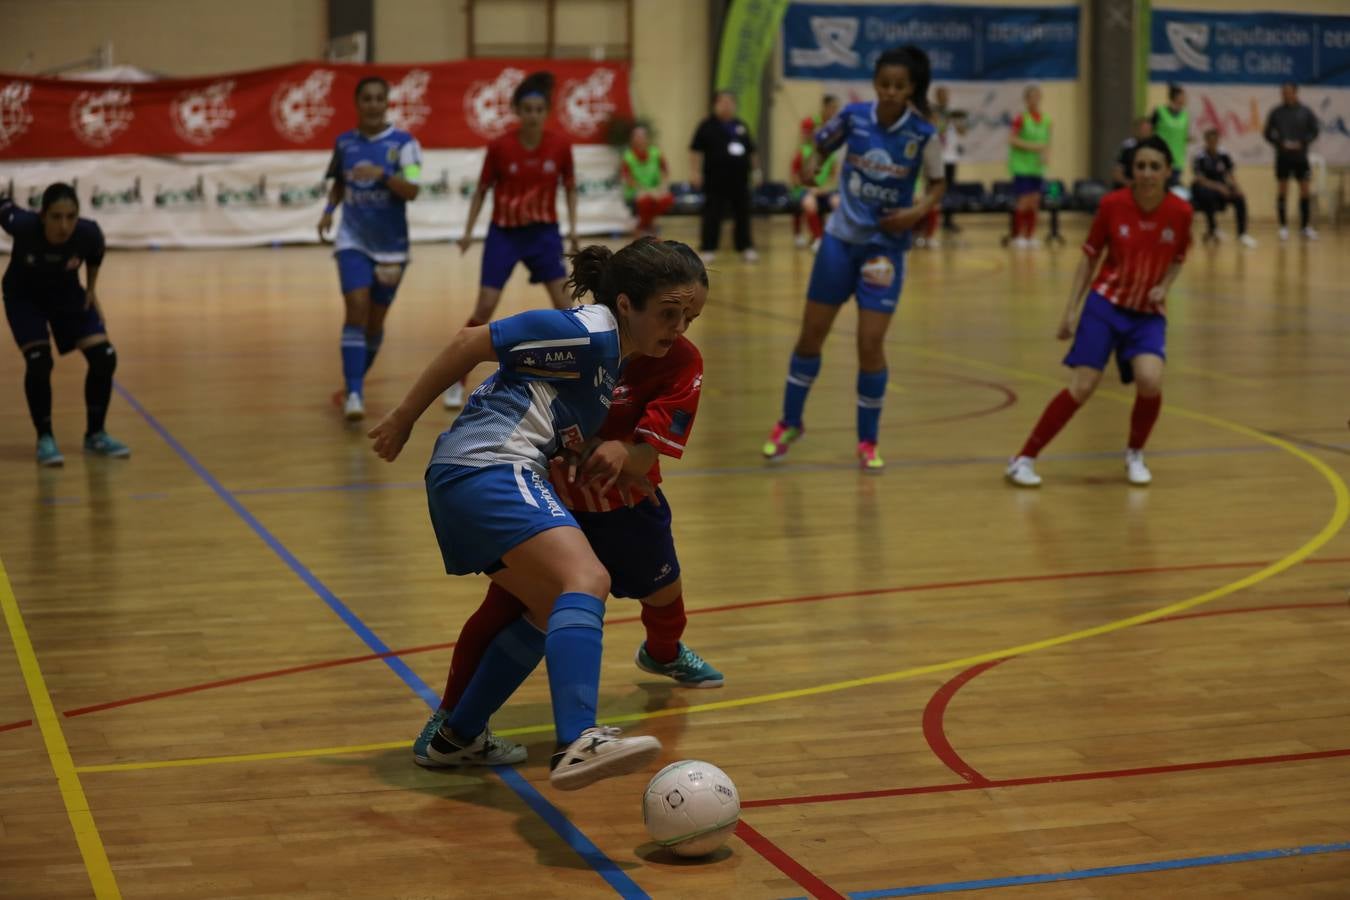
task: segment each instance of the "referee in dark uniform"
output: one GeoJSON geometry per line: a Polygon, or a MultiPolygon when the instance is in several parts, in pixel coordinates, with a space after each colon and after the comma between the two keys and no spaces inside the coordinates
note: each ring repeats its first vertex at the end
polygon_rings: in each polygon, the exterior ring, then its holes
{"type": "Polygon", "coordinates": [[[756,147],[746,124],[737,117],[737,104],[734,95],[726,91],[720,91],[714,96],[713,113],[700,123],[691,141],[691,177],[696,188],[701,187],[705,195],[702,219],[700,251],[706,261],[711,262],[720,240],[721,223],[729,206],[735,221],[735,247],[749,263],[758,258],[753,246],[750,227],[750,174],[755,165],[756,147]]]}
{"type": "Polygon", "coordinates": [[[1276,155],[1277,203],[1280,240],[1287,240],[1288,234],[1286,207],[1287,182],[1292,177],[1299,182],[1300,225],[1304,238],[1314,241],[1318,236],[1310,221],[1310,188],[1311,170],[1308,157],[1309,146],[1318,136],[1319,130],[1317,118],[1310,108],[1300,103],[1297,96],[1297,86],[1292,82],[1286,82],[1281,86],[1282,104],[1272,109],[1267,119],[1264,134],[1267,141],[1274,147],[1276,155]]]}

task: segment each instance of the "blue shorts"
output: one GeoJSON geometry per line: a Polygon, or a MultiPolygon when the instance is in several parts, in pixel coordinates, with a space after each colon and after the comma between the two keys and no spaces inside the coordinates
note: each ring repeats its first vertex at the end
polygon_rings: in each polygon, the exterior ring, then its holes
{"type": "Polygon", "coordinates": [[[562,237],[557,223],[538,223],[519,227],[505,228],[492,224],[489,228],[484,247],[480,282],[482,286],[500,290],[506,284],[517,263],[523,262],[530,273],[530,283],[545,283],[565,278],[567,273],[564,261],[562,237]]]}
{"type": "Polygon", "coordinates": [[[60,355],[72,351],[80,340],[106,332],[106,326],[96,308],[85,308],[86,296],[82,289],[77,293],[63,295],[43,301],[38,301],[26,296],[13,296],[6,294],[3,301],[7,320],[16,343],[21,347],[48,341],[50,331],[60,355]]]}
{"type": "Polygon", "coordinates": [[[1012,188],[1014,196],[1020,197],[1029,194],[1041,194],[1044,183],[1044,176],[1038,176],[1016,175],[1013,177],[1012,188]]]}
{"type": "Polygon", "coordinates": [[[441,463],[432,465],[426,470],[425,478],[430,516],[448,574],[459,575],[482,572],[490,574],[503,568],[502,556],[539,532],[560,526],[579,527],[572,514],[559,500],[547,476],[519,463],[476,467],[441,463]]]}
{"type": "Polygon", "coordinates": [[[902,250],[875,244],[849,244],[828,233],[824,237],[815,258],[807,291],[808,300],[836,306],[841,305],[852,295],[856,295],[859,308],[891,314],[896,310],[904,276],[905,255],[902,250]]]}
{"type": "Polygon", "coordinates": [[[1133,358],[1142,354],[1153,354],[1165,359],[1166,319],[1163,315],[1138,312],[1117,307],[1093,291],[1088,297],[1078,324],[1073,344],[1063,361],[1064,365],[1072,367],[1084,366],[1103,371],[1113,351],[1120,369],[1122,381],[1127,383],[1133,379],[1129,364],[1133,358]]]}
{"type": "Polygon", "coordinates": [[[361,251],[353,249],[346,249],[335,252],[338,267],[341,289],[344,295],[367,287],[370,291],[371,302],[383,306],[388,306],[392,303],[407,263],[379,263],[361,251]]]}
{"type": "Polygon", "coordinates": [[[680,566],[676,555],[671,527],[671,510],[663,493],[658,490],[659,506],[645,499],[632,507],[623,507],[607,512],[574,511],[575,517],[600,562],[605,566],[611,576],[611,593],[618,598],[643,599],[680,578],[680,566]]]}

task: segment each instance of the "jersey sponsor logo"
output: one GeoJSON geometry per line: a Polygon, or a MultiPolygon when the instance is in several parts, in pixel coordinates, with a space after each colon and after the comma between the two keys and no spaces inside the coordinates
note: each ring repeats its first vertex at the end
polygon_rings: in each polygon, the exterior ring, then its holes
{"type": "Polygon", "coordinates": [[[330,103],[330,95],[335,76],[334,71],[321,69],[313,72],[302,82],[283,82],[272,95],[271,110],[274,127],[283,138],[296,143],[306,142],[328,125],[335,112],[330,103]]]}
{"type": "Polygon", "coordinates": [[[91,147],[105,147],[129,127],[134,116],[131,106],[131,88],[118,87],[99,90],[81,92],[71,106],[69,113],[71,127],[78,139],[91,147]]]}
{"type": "Polygon", "coordinates": [[[496,138],[519,120],[511,109],[511,95],[527,74],[521,69],[507,67],[493,81],[475,81],[464,94],[464,110],[467,123],[472,130],[486,138],[496,138]]]}
{"type": "Polygon", "coordinates": [[[412,69],[399,81],[390,85],[389,92],[387,114],[389,122],[397,128],[405,131],[412,132],[425,123],[431,111],[426,99],[432,75],[425,70],[412,69]]]}
{"type": "Polygon", "coordinates": [[[862,155],[849,153],[846,160],[856,169],[868,177],[878,179],[887,177],[902,178],[906,177],[911,170],[909,166],[898,165],[894,163],[889,153],[884,148],[872,148],[862,155]]]}
{"type": "Polygon", "coordinates": [[[860,24],[857,17],[829,16],[813,17],[809,19],[811,30],[817,44],[815,48],[793,47],[789,52],[791,64],[799,67],[823,68],[839,64],[851,68],[858,66],[860,56],[853,48],[858,35],[860,24]]]}
{"type": "Polygon", "coordinates": [[[546,507],[551,517],[565,517],[567,514],[564,508],[558,501],[543,478],[537,471],[531,470],[531,484],[539,498],[544,501],[546,507]]]}
{"type": "Polygon", "coordinates": [[[847,187],[849,193],[863,201],[874,204],[895,206],[900,204],[902,198],[898,189],[887,188],[864,179],[857,171],[852,171],[848,180],[847,187]]]}
{"type": "Polygon", "coordinates": [[[189,143],[199,146],[207,145],[234,120],[236,113],[228,101],[236,83],[229,79],[213,83],[203,88],[181,91],[170,104],[170,117],[173,127],[180,137],[189,143]]]}
{"type": "Polygon", "coordinates": [[[617,110],[611,98],[611,92],[616,74],[610,69],[598,68],[584,79],[575,79],[565,82],[560,93],[559,114],[566,128],[575,135],[586,137],[598,136],[617,110]]]}
{"type": "Polygon", "coordinates": [[[562,446],[570,450],[582,447],[585,443],[585,438],[579,426],[575,425],[569,425],[560,432],[560,438],[562,446]]]}
{"type": "Polygon", "coordinates": [[[862,279],[867,285],[880,288],[888,288],[894,283],[896,275],[895,267],[890,259],[885,256],[878,256],[867,260],[861,269],[862,279]]]}
{"type": "Polygon", "coordinates": [[[571,351],[551,351],[545,353],[544,364],[546,368],[570,368],[575,366],[576,360],[575,353],[571,351]]]}
{"type": "Polygon", "coordinates": [[[33,121],[33,117],[28,106],[32,85],[25,82],[13,82],[0,89],[0,148],[4,148],[26,132],[33,121]]]}

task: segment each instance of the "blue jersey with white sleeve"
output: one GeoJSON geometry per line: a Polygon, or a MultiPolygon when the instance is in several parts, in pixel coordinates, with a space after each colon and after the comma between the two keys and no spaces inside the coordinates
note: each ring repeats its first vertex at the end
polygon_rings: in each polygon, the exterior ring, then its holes
{"type": "Polygon", "coordinates": [[[913,205],[915,184],[921,171],[928,180],[941,180],[945,175],[936,128],[911,107],[890,128],[883,128],[876,120],[876,102],[851,103],[817,132],[816,139],[818,149],[824,157],[844,146],[839,185],[840,204],[827,221],[826,232],[849,244],[879,244],[890,249],[908,249],[910,242],[909,232],[894,234],[881,230],[879,223],[890,212],[913,205]]]}
{"type": "Polygon", "coordinates": [[[523,464],[547,477],[548,461],[562,448],[576,448],[598,431],[608,415],[611,397],[622,367],[617,320],[607,306],[593,305],[564,310],[535,310],[490,323],[490,333],[501,367],[473,393],[453,425],[439,436],[429,465],[451,464],[478,468],[502,464],[523,464]]]}
{"type": "Polygon", "coordinates": [[[413,183],[419,181],[422,156],[420,145],[410,133],[390,127],[373,136],[365,136],[357,128],[338,136],[327,176],[338,180],[344,187],[341,222],[336,239],[336,250],[358,250],[380,263],[400,263],[407,262],[409,243],[405,200],[394,193],[380,180],[357,180],[352,172],[360,163],[371,163],[383,169],[385,176],[398,175],[413,183]]]}

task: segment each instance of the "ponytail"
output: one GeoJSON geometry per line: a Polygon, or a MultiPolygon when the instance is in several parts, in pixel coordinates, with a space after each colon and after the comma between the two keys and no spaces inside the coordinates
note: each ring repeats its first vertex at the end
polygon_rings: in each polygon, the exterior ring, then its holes
{"type": "Polygon", "coordinates": [[[666,290],[694,283],[707,284],[706,271],[700,258],[689,248],[677,242],[647,237],[635,241],[615,252],[601,245],[590,245],[571,255],[572,273],[565,285],[572,299],[579,301],[589,294],[598,303],[617,313],[618,295],[626,295],[636,310],[643,310],[650,298],[666,290]]]}

